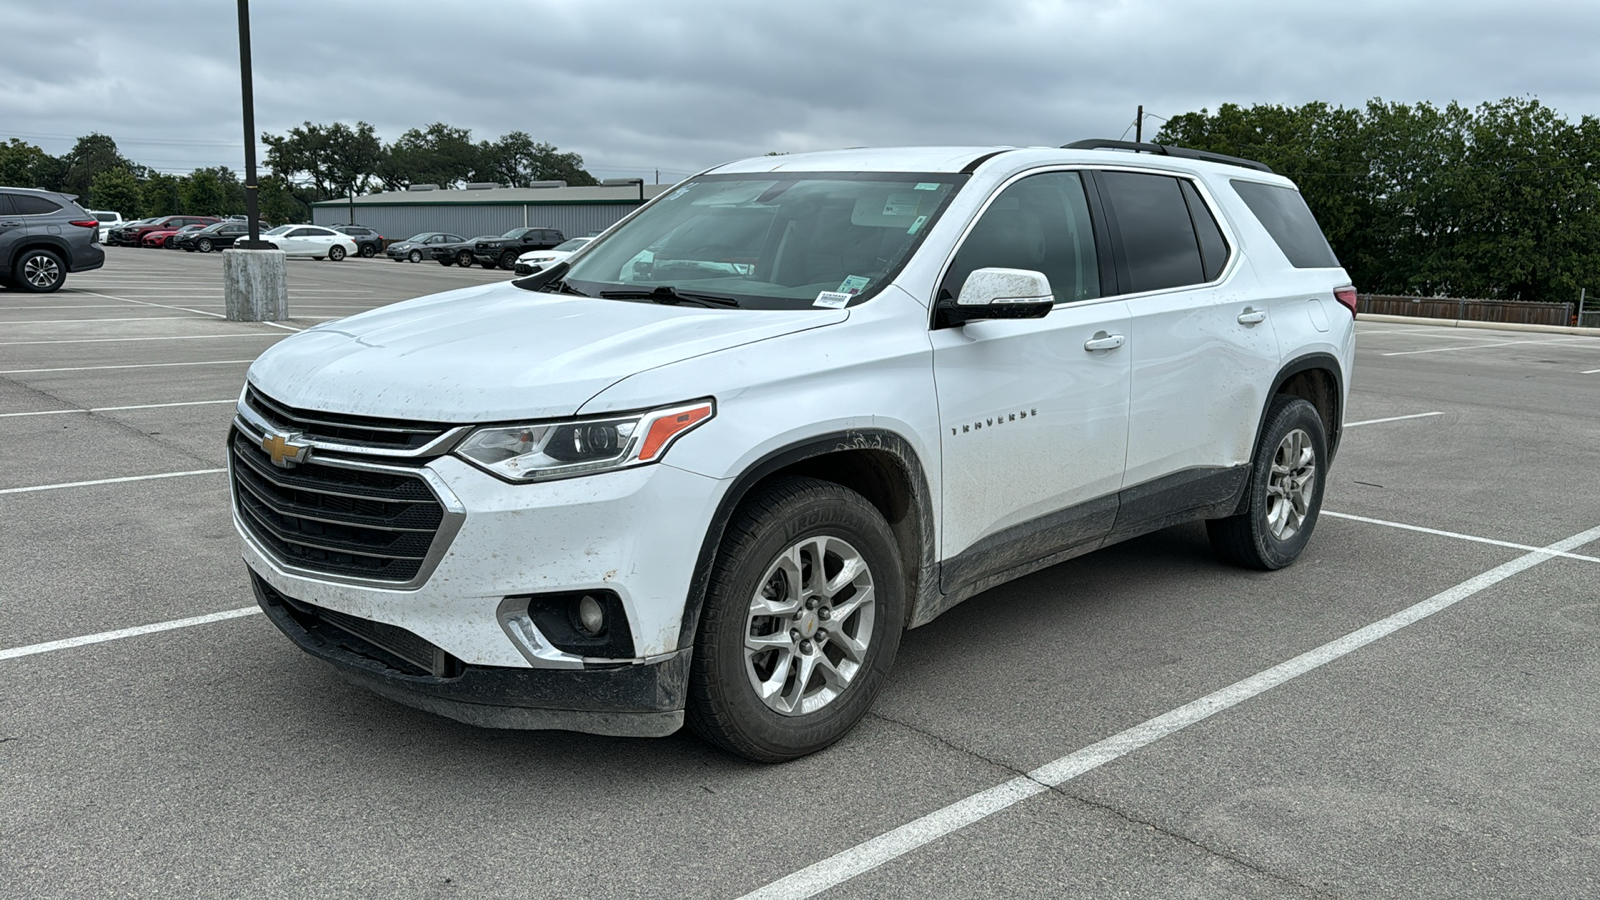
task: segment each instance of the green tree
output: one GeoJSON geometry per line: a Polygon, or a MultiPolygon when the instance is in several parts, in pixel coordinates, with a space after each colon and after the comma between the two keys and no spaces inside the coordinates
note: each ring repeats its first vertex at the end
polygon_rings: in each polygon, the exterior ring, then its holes
{"type": "Polygon", "coordinates": [[[480,147],[471,142],[471,131],[435,122],[424,129],[410,129],[388,147],[377,174],[386,187],[392,190],[404,189],[412,184],[436,184],[443,188],[455,187],[474,178],[483,168],[480,147]]]}
{"type": "Polygon", "coordinates": [[[573,186],[592,185],[599,183],[592,175],[583,169],[583,158],[577,153],[562,153],[551,143],[535,142],[527,132],[515,131],[494,142],[481,142],[478,146],[478,168],[474,173],[474,180],[495,182],[518,187],[541,180],[562,180],[573,186]]]}
{"type": "Polygon", "coordinates": [[[257,178],[258,208],[261,220],[275,225],[304,223],[309,221],[309,207],[295,196],[289,184],[275,175],[267,175],[257,178]]]}
{"type": "Polygon", "coordinates": [[[78,139],[72,150],[62,157],[63,168],[57,189],[82,196],[90,195],[95,176],[103,172],[118,169],[138,175],[138,167],[121,154],[115,142],[110,136],[99,133],[92,133],[78,139]]]}
{"type": "Polygon", "coordinates": [[[184,213],[194,215],[230,215],[244,213],[243,189],[236,175],[229,167],[198,168],[184,179],[180,191],[180,204],[184,213]]]}
{"type": "Polygon", "coordinates": [[[46,188],[45,182],[58,162],[37,146],[25,142],[17,138],[11,138],[8,142],[0,143],[0,185],[29,188],[46,188]]]}
{"type": "Polygon", "coordinates": [[[147,216],[159,216],[174,215],[181,212],[181,202],[182,178],[162,173],[153,173],[142,185],[140,191],[142,211],[147,216]]]}
{"type": "Polygon", "coordinates": [[[363,190],[378,170],[384,154],[382,144],[369,124],[359,121],[354,127],[338,122],[326,126],[306,122],[281,136],[264,133],[261,138],[268,147],[264,163],[275,175],[308,191],[314,200],[327,199],[363,190]]]}
{"type": "Polygon", "coordinates": [[[90,207],[97,209],[118,211],[127,219],[140,218],[142,208],[141,185],[138,179],[126,169],[108,169],[97,174],[92,181],[88,196],[90,207]]]}

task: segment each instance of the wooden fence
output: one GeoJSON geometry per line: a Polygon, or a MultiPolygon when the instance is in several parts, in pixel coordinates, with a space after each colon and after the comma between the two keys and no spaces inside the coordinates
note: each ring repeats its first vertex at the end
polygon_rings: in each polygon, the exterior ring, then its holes
{"type": "Polygon", "coordinates": [[[1573,304],[1450,298],[1426,298],[1382,295],[1359,295],[1357,311],[1365,313],[1458,320],[1567,326],[1572,324],[1573,304]]]}

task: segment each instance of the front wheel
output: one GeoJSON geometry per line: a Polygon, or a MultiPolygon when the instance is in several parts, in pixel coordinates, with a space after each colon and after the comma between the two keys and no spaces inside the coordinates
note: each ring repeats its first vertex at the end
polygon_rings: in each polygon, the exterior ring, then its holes
{"type": "Polygon", "coordinates": [[[413,250],[408,253],[407,258],[411,263],[420,263],[422,259],[422,253],[418,250],[413,250]]]}
{"type": "Polygon", "coordinates": [[[337,262],[346,258],[346,251],[342,246],[334,245],[329,248],[328,256],[329,260],[337,262]]]}
{"type": "Polygon", "coordinates": [[[463,250],[458,253],[456,258],[456,262],[461,268],[466,269],[471,267],[473,262],[473,256],[471,252],[463,250]]]}
{"type": "Polygon", "coordinates": [[[843,738],[867,712],[886,679],[899,645],[905,605],[905,579],[895,539],[882,515],[860,494],[831,483],[808,478],[787,478],[768,486],[743,505],[725,534],[709,582],[694,650],[687,713],[688,724],[703,738],[734,753],[762,762],[785,761],[820,750],[843,738]]]}
{"type": "Polygon", "coordinates": [[[513,270],[518,254],[513,251],[505,251],[499,258],[499,267],[504,270],[513,270]]]}
{"type": "Polygon", "coordinates": [[[1255,455],[1242,513],[1224,519],[1207,520],[1207,532],[1214,551],[1226,561],[1249,568],[1275,570],[1293,563],[1308,543],[1320,511],[1328,462],[1327,442],[1323,422],[1314,405],[1300,398],[1280,394],[1272,401],[1255,455]]]}

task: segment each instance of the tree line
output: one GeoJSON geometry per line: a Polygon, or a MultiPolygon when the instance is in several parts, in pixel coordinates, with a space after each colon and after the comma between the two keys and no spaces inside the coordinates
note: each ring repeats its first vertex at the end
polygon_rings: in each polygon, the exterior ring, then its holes
{"type": "MultiPolygon", "coordinates": [[[[526,132],[516,131],[492,141],[473,141],[470,130],[439,123],[408,130],[392,143],[384,143],[366,122],[321,124],[305,123],[280,134],[262,133],[264,173],[257,179],[261,219],[275,224],[309,221],[309,203],[429,183],[448,189],[472,182],[490,182],[519,187],[536,181],[562,180],[574,185],[596,185],[579,154],[560,152],[553,144],[537,142],[526,132]]],[[[128,218],[168,215],[235,215],[245,213],[244,187],[236,170],[223,166],[197,168],[186,176],[163,173],[124,157],[111,136],[95,133],[79,138],[72,149],[58,158],[17,137],[0,144],[0,185],[41,188],[78,195],[87,208],[118,211],[128,218]]]]}
{"type": "Polygon", "coordinates": [[[1576,301],[1581,288],[1600,292],[1600,120],[1588,115],[1573,123],[1533,98],[1511,98],[1468,108],[1461,105],[1401,104],[1376,99],[1354,109],[1313,102],[1300,106],[1224,104],[1213,113],[1204,109],[1170,118],[1154,140],[1258,160],[1296,181],[1343,265],[1362,292],[1560,302],[1576,301]]]}

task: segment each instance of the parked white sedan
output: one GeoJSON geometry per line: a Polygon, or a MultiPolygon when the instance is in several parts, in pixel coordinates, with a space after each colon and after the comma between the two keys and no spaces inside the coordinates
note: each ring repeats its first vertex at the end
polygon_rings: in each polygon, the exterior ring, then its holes
{"type": "Polygon", "coordinates": [[[570,239],[550,249],[530,251],[519,256],[514,267],[515,275],[527,275],[566,258],[590,241],[593,237],[579,237],[570,239]]]}
{"type": "Polygon", "coordinates": [[[274,228],[262,233],[262,239],[271,242],[287,256],[307,256],[319,260],[325,258],[335,261],[343,260],[347,256],[358,252],[358,244],[347,235],[320,226],[300,225],[287,225],[274,228]]]}

